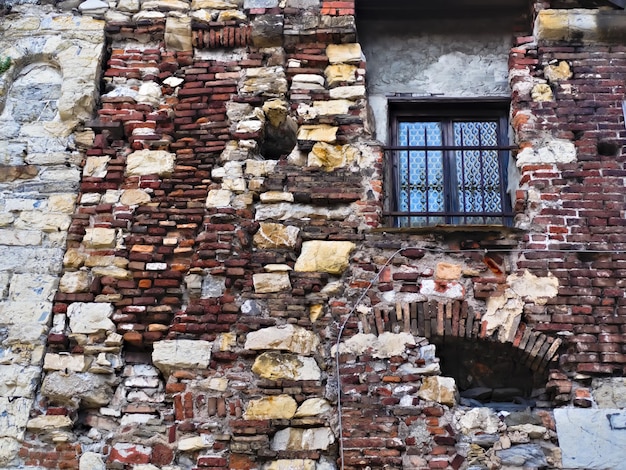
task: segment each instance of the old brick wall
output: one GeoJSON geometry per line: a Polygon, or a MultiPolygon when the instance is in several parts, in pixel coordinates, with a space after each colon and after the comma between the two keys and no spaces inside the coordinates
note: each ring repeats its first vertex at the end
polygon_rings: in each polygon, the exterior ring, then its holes
{"type": "MultiPolygon", "coordinates": [[[[608,410],[620,417],[623,385],[621,247],[623,192],[623,49],[614,33],[624,14],[610,10],[551,10],[545,2],[535,4],[536,23],[513,38],[510,56],[511,118],[519,178],[514,229],[445,229],[399,232],[382,226],[384,151],[371,133],[366,90],[366,60],[357,41],[354,2],[250,0],[204,2],[84,3],[79,10],[106,34],[99,104],[90,117],[91,102],[83,100],[69,128],[80,142],[75,153],[81,168],[80,187],[70,191],[66,227],[39,229],[65,247],[62,272],[57,259],[44,263],[50,303],[41,333],[22,332],[2,340],[3,369],[28,361],[32,379],[22,397],[10,387],[0,390],[4,410],[0,423],[3,468],[157,469],[508,468],[576,468],[568,434],[560,447],[559,410],[608,410]],[[526,400],[537,407],[505,415],[458,397],[458,389],[484,387],[492,394],[518,393],[515,371],[528,378],[526,400]],[[577,19],[589,29],[575,32],[568,26],[577,19]]],[[[30,201],[9,177],[3,190],[3,246],[16,246],[21,237],[22,202],[30,201]]],[[[9,331],[22,311],[14,302],[28,283],[15,263],[2,267],[2,329],[9,331]]],[[[620,459],[620,445],[577,468],[600,468],[620,459]]],[[[27,167],[7,150],[7,176],[27,167]]],[[[34,6],[13,6],[28,30],[34,6]]],[[[566,419],[588,421],[589,433],[601,434],[595,421],[570,412],[566,419]]],[[[56,12],[44,9],[45,24],[60,22],[56,12]]],[[[30,219],[53,220],[38,213],[30,219]]]]}

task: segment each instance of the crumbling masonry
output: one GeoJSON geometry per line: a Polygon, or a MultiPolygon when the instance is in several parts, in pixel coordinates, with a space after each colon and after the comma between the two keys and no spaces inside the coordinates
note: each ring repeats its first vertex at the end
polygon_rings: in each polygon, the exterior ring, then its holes
{"type": "Polygon", "coordinates": [[[620,469],[626,457],[626,189],[624,101],[626,82],[626,14],[621,1],[498,1],[400,2],[301,0],[66,0],[56,3],[4,2],[0,15],[0,325],[0,469],[266,469],[620,469]],[[454,108],[481,110],[505,106],[509,141],[497,151],[510,156],[504,189],[511,208],[499,224],[491,219],[405,225],[394,202],[392,116],[398,111],[454,108]]]}

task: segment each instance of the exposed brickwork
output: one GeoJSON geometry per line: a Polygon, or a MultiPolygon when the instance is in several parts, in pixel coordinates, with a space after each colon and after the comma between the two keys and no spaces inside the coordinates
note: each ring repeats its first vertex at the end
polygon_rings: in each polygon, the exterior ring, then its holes
{"type": "MultiPolygon", "coordinates": [[[[591,409],[595,403],[590,378],[625,374],[626,309],[624,274],[624,121],[621,109],[626,75],[626,48],[620,45],[543,40],[520,28],[510,55],[511,111],[520,186],[514,191],[515,227],[453,227],[405,230],[383,226],[385,152],[372,138],[367,108],[366,66],[357,43],[354,1],[280,2],[258,0],[238,10],[215,12],[210,21],[192,20],[182,34],[172,27],[179,15],[105,23],[109,53],[102,71],[103,89],[95,118],[84,124],[94,132],[93,143],[81,153],[83,170],[76,207],[69,224],[63,276],[54,298],[46,353],[39,351],[45,371],[35,400],[20,431],[14,464],[49,469],[77,468],[89,458],[101,459],[106,468],[127,469],[135,465],[203,469],[307,468],[378,469],[459,469],[497,456],[494,445],[477,446],[459,422],[477,406],[460,404],[455,384],[442,375],[439,361],[451,350],[493,350],[486,360],[476,357],[478,374],[509,360],[529,371],[528,400],[543,408],[565,405],[591,409]]],[[[543,410],[523,419],[541,421],[541,433],[522,435],[494,413],[496,429],[482,434],[545,446],[550,468],[561,468],[552,412],[543,410]]],[[[6,279],[0,293],[14,301],[20,294],[6,279]]],[[[534,14],[550,7],[546,2],[535,2],[534,14]]],[[[492,374],[505,381],[512,370],[492,374]]],[[[489,386],[489,397],[506,386],[489,386]]],[[[16,398],[7,391],[5,407],[16,398]]]]}

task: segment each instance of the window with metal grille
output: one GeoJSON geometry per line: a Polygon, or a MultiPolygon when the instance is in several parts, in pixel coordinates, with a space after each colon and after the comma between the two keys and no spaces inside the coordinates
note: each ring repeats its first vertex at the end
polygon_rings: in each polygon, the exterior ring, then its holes
{"type": "Polygon", "coordinates": [[[466,225],[511,225],[512,215],[506,181],[510,147],[508,143],[506,109],[500,101],[488,101],[480,103],[391,103],[390,136],[392,145],[386,148],[388,188],[387,215],[394,227],[417,227],[443,224],[466,225]]]}

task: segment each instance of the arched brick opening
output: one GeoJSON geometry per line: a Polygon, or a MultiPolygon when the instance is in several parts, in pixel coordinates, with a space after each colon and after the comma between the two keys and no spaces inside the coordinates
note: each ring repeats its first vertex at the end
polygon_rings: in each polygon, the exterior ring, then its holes
{"type": "MultiPolygon", "coordinates": [[[[481,322],[481,314],[475,311],[464,301],[443,301],[432,300],[424,302],[399,303],[394,307],[374,309],[374,316],[369,318],[362,317],[365,333],[373,332],[380,334],[386,331],[391,332],[410,332],[415,335],[439,342],[446,338],[460,338],[498,342],[497,337],[487,337],[485,322],[481,322]]],[[[549,364],[556,359],[561,340],[533,330],[532,326],[520,322],[513,340],[510,345],[520,357],[522,362],[529,367],[538,370],[546,370],[549,364]]]]}
{"type": "Polygon", "coordinates": [[[455,377],[462,396],[469,390],[468,396],[472,396],[483,388],[481,401],[488,401],[495,397],[499,401],[517,401],[521,404],[532,404],[534,391],[545,386],[549,366],[557,360],[561,340],[533,330],[532,326],[520,322],[512,342],[500,341],[496,335],[488,336],[485,322],[481,321],[481,313],[473,310],[466,301],[443,301],[431,300],[426,302],[399,303],[394,307],[374,309],[374,316],[360,318],[365,333],[402,332],[425,338],[437,347],[437,355],[441,361],[442,375],[455,377]],[[492,389],[493,394],[484,389],[492,389]]]}

